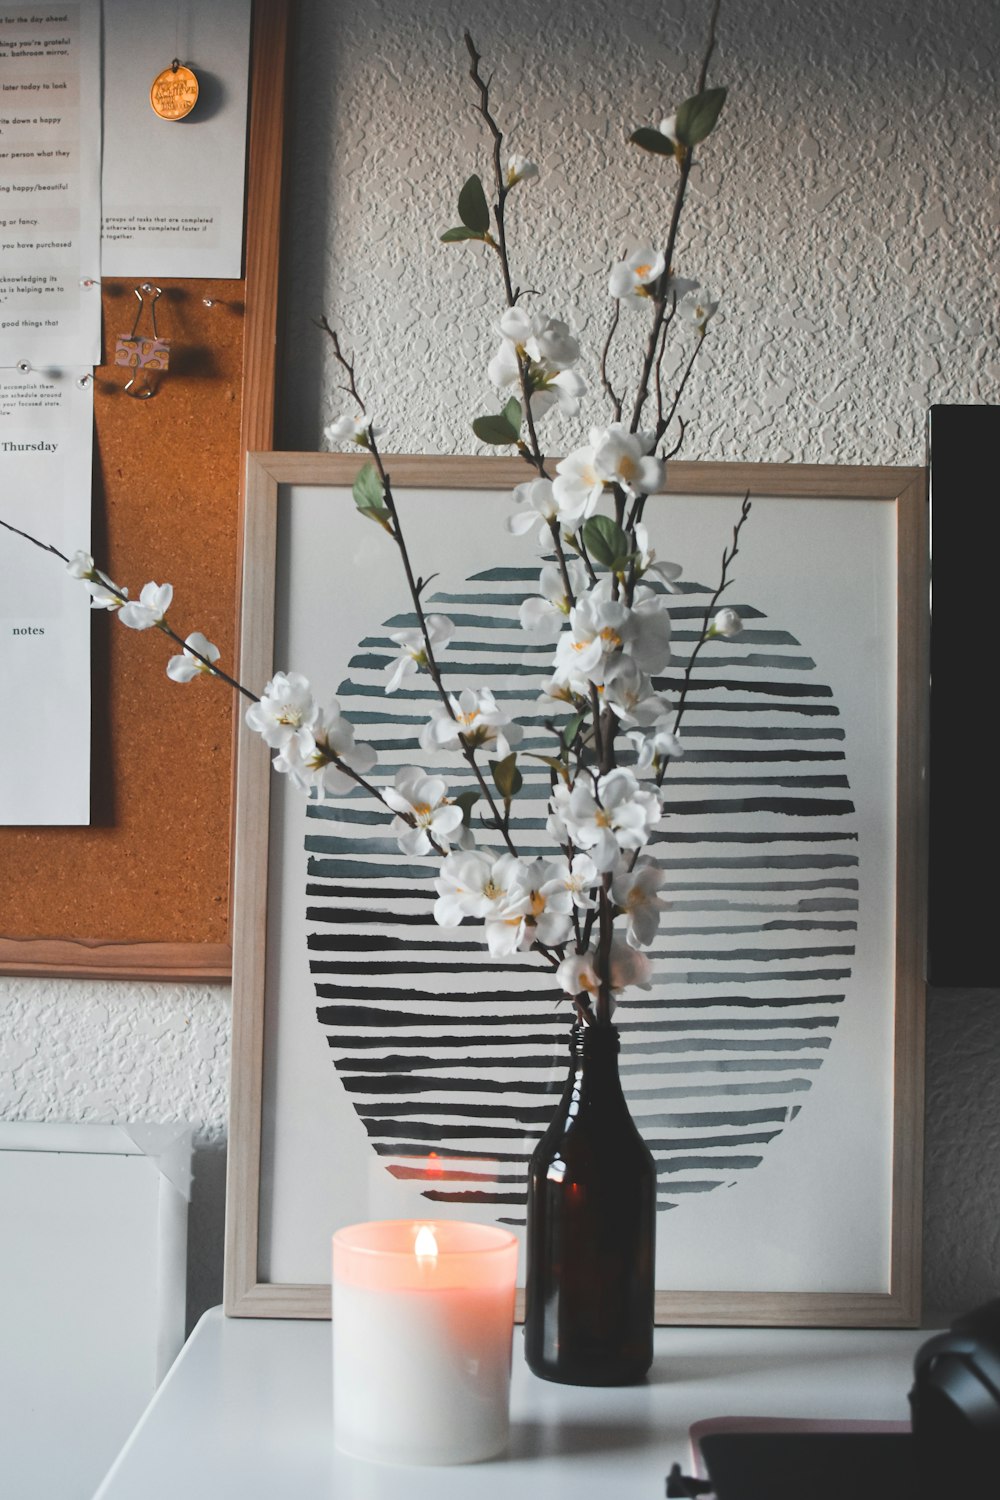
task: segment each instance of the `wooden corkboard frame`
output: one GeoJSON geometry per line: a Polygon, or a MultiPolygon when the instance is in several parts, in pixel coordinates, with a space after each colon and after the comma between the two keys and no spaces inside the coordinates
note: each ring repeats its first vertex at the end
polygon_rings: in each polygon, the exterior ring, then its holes
{"type": "MultiPolygon", "coordinates": [[[[0,974],[224,981],[231,975],[230,882],[234,725],[234,697],[218,684],[200,680],[183,694],[164,675],[169,645],[158,632],[127,633],[97,611],[93,618],[93,720],[92,825],[81,828],[0,828],[0,974]]],[[[123,372],[108,363],[95,370],[94,556],[134,595],[149,578],[175,585],[171,623],[184,634],[200,628],[221,647],[223,664],[235,662],[245,454],[273,446],[279,237],[288,0],[253,0],[243,279],[165,281],[158,309],[159,331],[172,340],[171,368],[155,398],[137,402],[122,394],[123,372]]],[[[115,279],[102,283],[105,355],[134,318],[133,283],[115,279]]]]}

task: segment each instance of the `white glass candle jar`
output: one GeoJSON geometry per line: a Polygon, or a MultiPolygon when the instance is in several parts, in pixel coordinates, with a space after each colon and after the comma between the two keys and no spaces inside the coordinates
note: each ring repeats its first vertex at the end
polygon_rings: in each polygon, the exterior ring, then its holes
{"type": "Polygon", "coordinates": [[[515,1235],[498,1227],[455,1221],[396,1221],[358,1224],[333,1235],[333,1323],[334,1440],[339,1449],[360,1458],[405,1464],[452,1464],[481,1460],[500,1454],[508,1444],[511,1353],[518,1248],[515,1235]]]}

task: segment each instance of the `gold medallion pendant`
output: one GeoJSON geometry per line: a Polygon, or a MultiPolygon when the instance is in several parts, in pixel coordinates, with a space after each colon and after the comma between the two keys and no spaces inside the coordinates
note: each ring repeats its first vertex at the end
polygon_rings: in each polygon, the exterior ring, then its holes
{"type": "Polygon", "coordinates": [[[196,104],[199,93],[199,85],[195,73],[189,68],[180,64],[179,60],[175,58],[170,67],[158,74],[150,87],[150,103],[155,113],[165,120],[178,120],[188,115],[196,104]]]}

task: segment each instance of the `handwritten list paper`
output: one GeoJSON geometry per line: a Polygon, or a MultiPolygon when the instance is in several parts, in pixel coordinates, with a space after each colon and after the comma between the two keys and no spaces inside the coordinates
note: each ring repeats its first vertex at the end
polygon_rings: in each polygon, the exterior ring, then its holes
{"type": "Polygon", "coordinates": [[[100,179],[99,0],[83,0],[81,4],[0,6],[0,367],[26,362],[36,366],[96,365],[100,360],[100,179]]]}
{"type": "MultiPolygon", "coordinates": [[[[83,825],[90,821],[90,600],[86,584],[70,576],[58,558],[0,527],[0,702],[0,825],[83,825]]],[[[87,547],[90,531],[93,383],[79,367],[46,373],[0,370],[0,513],[6,521],[70,556],[87,547]]]]}

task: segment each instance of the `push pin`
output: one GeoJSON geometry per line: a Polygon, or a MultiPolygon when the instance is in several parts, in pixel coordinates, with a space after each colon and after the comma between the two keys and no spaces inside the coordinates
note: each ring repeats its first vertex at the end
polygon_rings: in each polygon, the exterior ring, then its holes
{"type": "Polygon", "coordinates": [[[119,335],[116,342],[115,364],[131,368],[134,372],[124,386],[125,392],[136,399],[148,399],[156,393],[156,385],[150,383],[148,372],[168,370],[170,341],[158,335],[156,319],[156,302],[162,294],[162,289],[147,282],[133,290],[139,304],[130,334],[119,335]],[[151,335],[140,335],[137,329],[146,303],[146,296],[149,300],[151,335]],[[144,383],[134,389],[141,372],[144,383]]]}
{"type": "Polygon", "coordinates": [[[23,375],[30,374],[33,368],[30,362],[26,359],[19,359],[16,363],[17,370],[23,375]]]}
{"type": "Polygon", "coordinates": [[[75,383],[78,389],[85,390],[91,386],[93,378],[89,372],[79,376],[75,383]]]}

